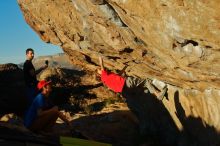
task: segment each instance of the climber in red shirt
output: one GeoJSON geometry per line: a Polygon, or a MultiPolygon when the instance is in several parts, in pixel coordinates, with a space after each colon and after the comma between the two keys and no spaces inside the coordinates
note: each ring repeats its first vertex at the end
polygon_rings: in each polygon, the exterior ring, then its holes
{"type": "Polygon", "coordinates": [[[118,75],[113,73],[109,73],[105,70],[102,70],[101,73],[101,78],[102,82],[106,85],[112,90],[117,93],[118,92],[122,92],[123,87],[125,82],[125,78],[122,77],[118,75]]]}
{"type": "MultiPolygon", "coordinates": [[[[122,94],[125,98],[129,96],[133,96],[135,95],[131,93],[135,93],[136,96],[137,94],[137,92],[141,90],[140,89],[144,91],[144,93],[146,93],[150,92],[150,93],[155,95],[159,100],[162,100],[164,96],[167,91],[167,87],[165,86],[162,91],[158,91],[150,82],[150,81],[146,79],[142,79],[134,77],[126,77],[126,78],[119,75],[111,72],[107,72],[104,67],[103,63],[103,59],[100,57],[99,56],[100,67],[101,65],[101,70],[98,70],[98,72],[101,76],[101,80],[103,83],[105,85],[112,90],[117,93],[122,93],[122,94]]],[[[122,69],[125,70],[126,68],[122,69]]]]}

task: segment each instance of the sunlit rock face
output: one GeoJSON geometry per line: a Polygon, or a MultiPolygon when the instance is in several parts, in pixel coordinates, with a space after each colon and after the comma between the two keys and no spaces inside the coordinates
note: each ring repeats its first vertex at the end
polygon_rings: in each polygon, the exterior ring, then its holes
{"type": "Polygon", "coordinates": [[[135,75],[144,78],[155,78],[169,84],[168,98],[163,100],[163,104],[170,114],[180,130],[183,124],[176,114],[176,106],[174,98],[175,91],[179,90],[179,100],[185,111],[185,116],[201,117],[203,122],[220,130],[220,105],[220,28],[220,6],[218,0],[214,0],[210,1],[206,0],[53,0],[17,0],[24,15],[26,22],[36,31],[43,41],[60,46],[71,59],[73,64],[91,70],[95,70],[98,66],[98,56],[103,56],[105,62],[105,66],[111,69],[122,69],[125,65],[129,65],[126,71],[128,75],[135,75]]]}

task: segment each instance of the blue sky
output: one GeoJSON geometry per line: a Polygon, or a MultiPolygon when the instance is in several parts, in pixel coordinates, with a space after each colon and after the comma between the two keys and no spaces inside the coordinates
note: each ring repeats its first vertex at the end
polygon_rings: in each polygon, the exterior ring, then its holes
{"type": "Polygon", "coordinates": [[[24,19],[21,11],[18,4],[17,5],[17,0],[3,0],[0,5],[0,64],[7,63],[15,63],[17,64],[25,61],[25,50],[28,48],[33,48],[35,51],[35,57],[39,56],[56,54],[57,53],[63,52],[62,49],[57,46],[45,43],[40,38],[31,28],[25,21],[24,19]]]}

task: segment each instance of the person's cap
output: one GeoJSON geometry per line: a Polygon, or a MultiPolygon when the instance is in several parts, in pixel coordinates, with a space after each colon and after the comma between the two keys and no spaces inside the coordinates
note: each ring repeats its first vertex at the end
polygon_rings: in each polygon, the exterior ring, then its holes
{"type": "Polygon", "coordinates": [[[42,80],[38,82],[37,87],[39,90],[43,88],[45,86],[51,83],[51,81],[42,80]]]}

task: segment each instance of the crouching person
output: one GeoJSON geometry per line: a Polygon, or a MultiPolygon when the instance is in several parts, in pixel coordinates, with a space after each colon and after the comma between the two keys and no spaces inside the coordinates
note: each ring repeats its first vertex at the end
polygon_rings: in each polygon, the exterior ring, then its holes
{"type": "Polygon", "coordinates": [[[53,105],[50,100],[49,97],[50,94],[52,90],[51,85],[51,81],[47,81],[43,80],[37,84],[37,87],[40,91],[40,93],[36,96],[31,105],[27,111],[25,115],[24,121],[24,125],[29,129],[34,132],[38,132],[43,131],[49,132],[53,127],[58,117],[68,124],[70,127],[71,125],[69,121],[66,117],[66,116],[59,112],[58,107],[53,105]]]}

